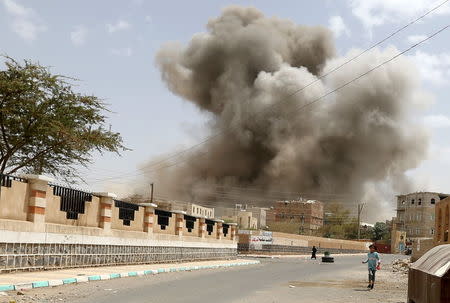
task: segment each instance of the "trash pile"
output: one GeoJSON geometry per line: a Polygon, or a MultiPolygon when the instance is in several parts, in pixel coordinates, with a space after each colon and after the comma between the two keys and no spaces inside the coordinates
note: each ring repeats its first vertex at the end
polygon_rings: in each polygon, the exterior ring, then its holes
{"type": "Polygon", "coordinates": [[[397,259],[392,262],[392,268],[393,272],[398,272],[406,274],[408,273],[408,270],[410,266],[411,262],[409,258],[405,259],[397,259]]]}

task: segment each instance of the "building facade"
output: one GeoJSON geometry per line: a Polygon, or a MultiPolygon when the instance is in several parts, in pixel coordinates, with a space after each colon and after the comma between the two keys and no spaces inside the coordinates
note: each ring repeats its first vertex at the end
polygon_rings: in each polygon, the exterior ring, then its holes
{"type": "Polygon", "coordinates": [[[258,221],[256,217],[254,217],[252,212],[250,211],[239,211],[237,214],[237,219],[238,227],[241,229],[257,229],[258,227],[258,221]]]}
{"type": "MultiPolygon", "coordinates": [[[[239,223],[239,218],[242,218],[243,221],[249,222],[249,215],[245,213],[250,211],[251,215],[250,222],[256,222],[256,227],[251,227],[251,229],[264,229],[266,226],[266,211],[269,209],[255,206],[249,206],[246,204],[235,204],[235,207],[233,208],[220,207],[216,208],[216,216],[224,220],[235,222],[239,223]]],[[[243,226],[254,226],[254,224],[248,223],[243,224],[243,226]]]]}
{"type": "Polygon", "coordinates": [[[446,244],[450,244],[449,238],[450,210],[450,197],[442,200],[436,204],[435,213],[436,218],[435,227],[436,231],[434,241],[436,245],[446,244]]]}
{"type": "Polygon", "coordinates": [[[397,196],[397,216],[392,224],[395,224],[395,229],[401,231],[405,231],[407,240],[413,242],[419,238],[434,238],[435,234],[435,205],[441,200],[449,196],[450,195],[432,192],[418,192],[397,196]]]}
{"type": "Polygon", "coordinates": [[[214,208],[211,208],[192,203],[188,203],[175,201],[156,201],[160,209],[170,211],[185,211],[187,215],[194,216],[202,216],[208,218],[214,218],[215,212],[214,208]]]}
{"type": "Polygon", "coordinates": [[[279,201],[275,202],[273,208],[267,211],[266,221],[269,226],[274,223],[292,223],[299,224],[299,231],[309,233],[322,227],[324,218],[324,208],[322,202],[314,200],[309,200],[307,201],[279,201]]]}

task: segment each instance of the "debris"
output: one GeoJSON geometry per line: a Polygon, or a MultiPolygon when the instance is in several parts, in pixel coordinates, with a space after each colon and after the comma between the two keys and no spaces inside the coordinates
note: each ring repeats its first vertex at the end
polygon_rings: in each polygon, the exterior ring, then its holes
{"type": "Polygon", "coordinates": [[[20,291],[19,292],[18,290],[17,295],[24,295],[24,293],[20,291]]]}
{"type": "Polygon", "coordinates": [[[408,272],[411,262],[409,258],[405,259],[397,259],[392,262],[392,271],[394,272],[398,272],[406,274],[408,272]]]}
{"type": "Polygon", "coordinates": [[[293,285],[289,285],[290,288],[295,288],[295,286],[293,285]]]}
{"type": "Polygon", "coordinates": [[[7,293],[5,292],[0,292],[0,296],[7,296],[7,293]]]}

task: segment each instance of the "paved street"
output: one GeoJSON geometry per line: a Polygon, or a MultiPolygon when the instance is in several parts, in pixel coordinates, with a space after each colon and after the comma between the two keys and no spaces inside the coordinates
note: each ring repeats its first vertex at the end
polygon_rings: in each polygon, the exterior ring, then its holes
{"type": "MultiPolygon", "coordinates": [[[[261,259],[261,264],[235,268],[161,274],[160,275],[103,281],[30,291],[25,294],[33,296],[41,302],[111,303],[120,302],[136,303],[141,302],[150,302],[154,303],[165,302],[231,302],[235,303],[250,302],[397,302],[405,302],[406,288],[406,276],[394,276],[387,265],[378,274],[378,283],[372,292],[366,291],[366,266],[360,263],[364,256],[337,256],[335,264],[322,264],[318,261],[313,261],[306,259],[283,258],[279,259],[261,259]]],[[[394,256],[383,256],[384,265],[390,263],[394,256]]],[[[22,302],[17,295],[18,302],[22,302]]]]}

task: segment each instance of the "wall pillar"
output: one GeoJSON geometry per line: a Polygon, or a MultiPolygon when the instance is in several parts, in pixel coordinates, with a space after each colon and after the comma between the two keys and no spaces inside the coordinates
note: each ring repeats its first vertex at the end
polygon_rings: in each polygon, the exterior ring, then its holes
{"type": "Polygon", "coordinates": [[[205,219],[204,217],[200,217],[199,219],[198,217],[199,225],[199,229],[198,234],[200,238],[205,238],[206,234],[206,224],[205,219]]]}
{"type": "Polygon", "coordinates": [[[156,204],[150,203],[140,203],[139,205],[144,207],[145,208],[144,213],[144,232],[148,232],[146,233],[151,234],[153,233],[154,215],[154,211],[157,206],[156,204]]]}
{"type": "Polygon", "coordinates": [[[230,227],[230,239],[234,241],[236,238],[237,227],[237,223],[229,223],[230,227]]]}
{"type": "Polygon", "coordinates": [[[180,237],[182,237],[183,233],[184,217],[184,215],[187,213],[184,211],[172,211],[173,214],[175,214],[176,221],[175,222],[175,235],[177,235],[180,237]]]}
{"type": "Polygon", "coordinates": [[[36,224],[35,228],[38,230],[45,230],[45,216],[47,197],[47,193],[48,183],[52,181],[52,179],[46,176],[40,175],[35,175],[27,174],[22,177],[26,179],[29,185],[30,193],[28,203],[27,220],[36,224]]]}
{"type": "Polygon", "coordinates": [[[223,238],[223,225],[224,221],[222,220],[216,220],[217,224],[216,222],[216,228],[217,230],[216,234],[216,238],[220,240],[223,238]]]}
{"type": "Polygon", "coordinates": [[[110,230],[111,228],[111,222],[112,212],[113,200],[117,197],[116,194],[107,192],[101,192],[97,193],[94,193],[94,195],[100,197],[100,218],[99,227],[104,229],[105,230],[110,230]]]}

